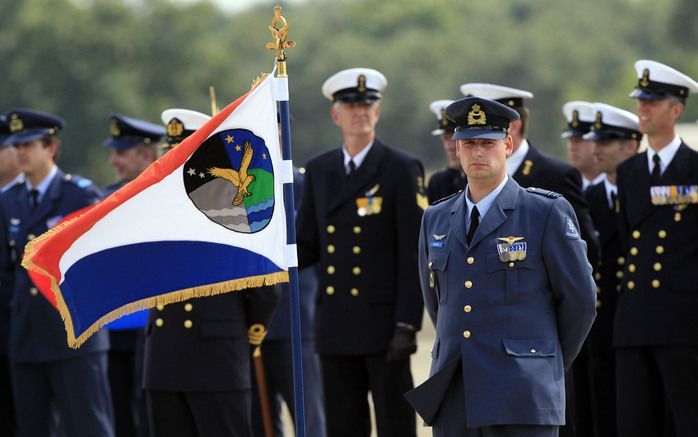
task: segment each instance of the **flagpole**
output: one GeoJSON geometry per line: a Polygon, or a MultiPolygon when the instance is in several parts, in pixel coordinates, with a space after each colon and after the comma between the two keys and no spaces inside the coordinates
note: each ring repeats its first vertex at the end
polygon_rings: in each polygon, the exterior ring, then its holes
{"type": "MultiPolygon", "coordinates": [[[[289,294],[290,302],[294,388],[295,424],[296,437],[305,437],[305,414],[304,395],[301,330],[300,315],[300,297],[298,283],[298,267],[289,267],[289,284],[283,284],[283,292],[289,294]]],[[[286,56],[285,49],[295,47],[295,42],[287,41],[288,27],[286,20],[281,14],[282,8],[279,4],[274,9],[274,17],[269,28],[275,41],[267,44],[267,48],[276,50],[277,78],[287,81],[288,77],[286,65],[286,56]]],[[[284,100],[279,100],[279,110],[283,159],[290,162],[292,158],[289,104],[288,97],[284,100]]],[[[286,215],[287,245],[296,245],[294,194],[293,189],[293,183],[286,183],[284,187],[284,204],[286,215]]]]}

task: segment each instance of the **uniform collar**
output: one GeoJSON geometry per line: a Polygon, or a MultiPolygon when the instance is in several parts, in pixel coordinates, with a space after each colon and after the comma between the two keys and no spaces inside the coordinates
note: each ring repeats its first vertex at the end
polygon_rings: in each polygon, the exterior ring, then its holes
{"type": "Polygon", "coordinates": [[[651,147],[647,147],[648,169],[651,174],[654,166],[653,159],[654,155],[659,155],[660,159],[660,168],[662,175],[676,154],[680,146],[682,141],[680,137],[676,136],[666,147],[662,148],[659,152],[655,152],[651,147]]]}
{"type": "Polygon", "coordinates": [[[475,205],[477,207],[480,219],[482,221],[495,200],[506,184],[510,176],[506,175],[502,182],[497,187],[478,202],[474,204],[469,198],[469,190],[466,188],[464,197],[467,205],[466,224],[466,228],[469,228],[470,222],[470,213],[475,205]]]}
{"type": "Polygon", "coordinates": [[[606,174],[602,172],[596,177],[592,180],[589,180],[582,176],[582,191],[584,191],[591,186],[595,185],[602,182],[606,180],[606,174]]]}
{"type": "Polygon", "coordinates": [[[518,149],[506,160],[507,172],[510,176],[511,175],[515,174],[518,169],[529,151],[530,147],[528,141],[524,138],[521,143],[518,149]]]}
{"type": "Polygon", "coordinates": [[[612,209],[616,206],[613,203],[611,195],[612,193],[617,195],[617,185],[615,185],[608,180],[608,178],[604,178],[603,182],[604,184],[605,191],[608,204],[612,209]]]}
{"type": "Polygon", "coordinates": [[[26,177],[25,183],[28,191],[35,189],[39,192],[38,198],[38,202],[40,203],[49,187],[53,181],[55,177],[58,172],[58,167],[54,164],[49,173],[36,187],[32,187],[30,180],[26,177]]]}
{"type": "Polygon", "coordinates": [[[347,174],[349,173],[349,162],[353,160],[356,170],[360,167],[374,143],[374,141],[372,141],[358,153],[355,156],[351,157],[343,145],[342,149],[344,160],[344,167],[347,174]]]}

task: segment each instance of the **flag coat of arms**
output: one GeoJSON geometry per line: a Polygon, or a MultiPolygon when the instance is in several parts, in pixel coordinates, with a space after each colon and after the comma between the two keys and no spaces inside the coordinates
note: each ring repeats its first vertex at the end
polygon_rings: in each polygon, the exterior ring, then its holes
{"type": "Polygon", "coordinates": [[[282,183],[291,181],[291,163],[281,160],[277,122],[274,78],[270,75],[257,84],[252,90],[225,108],[183,142],[152,165],[136,179],[79,217],[60,225],[33,241],[26,251],[23,266],[49,276],[64,323],[70,347],[77,347],[102,326],[126,314],[158,305],[252,287],[288,281],[288,268],[296,265],[294,246],[287,245],[282,183]]]}

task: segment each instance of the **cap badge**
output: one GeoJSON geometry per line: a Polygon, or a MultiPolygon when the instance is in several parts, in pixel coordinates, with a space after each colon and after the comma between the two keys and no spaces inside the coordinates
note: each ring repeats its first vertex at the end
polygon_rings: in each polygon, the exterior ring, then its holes
{"type": "Polygon", "coordinates": [[[481,110],[480,104],[474,104],[471,108],[470,112],[468,112],[468,126],[475,125],[486,125],[487,121],[485,112],[481,110]]]}
{"type": "Polygon", "coordinates": [[[579,126],[579,114],[577,110],[574,110],[573,109],[571,126],[575,128],[579,126]]]}
{"type": "Polygon", "coordinates": [[[447,127],[449,123],[445,113],[445,109],[441,109],[441,118],[440,123],[442,127],[447,127]]]}
{"type": "Polygon", "coordinates": [[[597,111],[595,121],[594,127],[599,130],[602,126],[602,113],[599,111],[597,111]]]}
{"type": "Polygon", "coordinates": [[[111,119],[110,132],[113,138],[118,138],[121,136],[121,132],[118,123],[115,119],[111,119]]]}
{"type": "Polygon", "coordinates": [[[14,133],[20,131],[24,130],[24,126],[22,121],[17,114],[11,114],[11,119],[9,124],[10,132],[14,133]]]}
{"type": "Polygon", "coordinates": [[[166,128],[167,130],[167,135],[170,137],[181,137],[184,132],[184,126],[182,122],[176,118],[172,118],[168,123],[166,128]]]}
{"type": "Polygon", "coordinates": [[[639,81],[639,85],[643,87],[645,87],[649,86],[650,81],[649,80],[649,76],[650,74],[649,69],[645,68],[643,71],[641,80],[639,81]]]}
{"type": "Polygon", "coordinates": [[[358,76],[357,87],[358,92],[362,93],[366,92],[366,75],[362,74],[358,76]]]}

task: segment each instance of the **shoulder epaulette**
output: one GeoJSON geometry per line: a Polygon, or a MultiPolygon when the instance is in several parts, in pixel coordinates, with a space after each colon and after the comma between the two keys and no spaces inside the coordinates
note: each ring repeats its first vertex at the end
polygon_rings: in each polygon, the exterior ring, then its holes
{"type": "Polygon", "coordinates": [[[65,174],[64,179],[64,180],[72,183],[76,185],[81,188],[86,188],[92,185],[93,185],[92,181],[88,179],[84,178],[80,176],[69,174],[65,174]]]}
{"type": "Polygon", "coordinates": [[[459,190],[458,192],[452,194],[445,197],[439,199],[431,203],[430,202],[430,206],[433,206],[443,202],[452,198],[458,195],[463,192],[463,190],[459,190]]]}
{"type": "Polygon", "coordinates": [[[556,192],[550,191],[535,187],[530,187],[525,190],[528,191],[528,192],[544,196],[549,198],[554,199],[562,197],[562,195],[556,192]]]}

